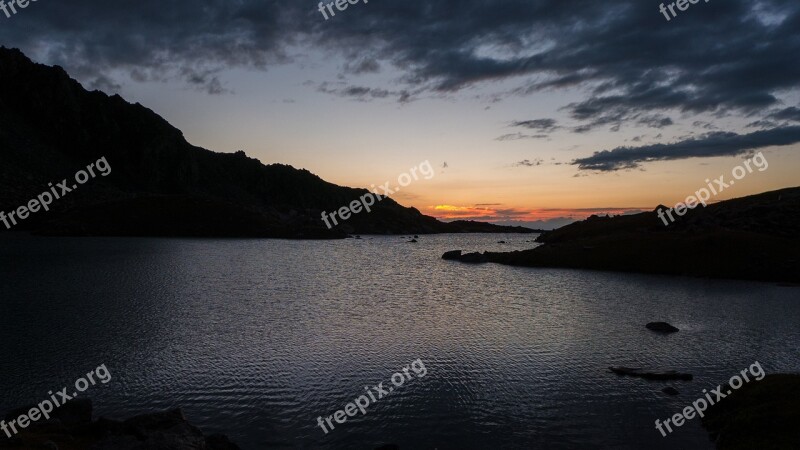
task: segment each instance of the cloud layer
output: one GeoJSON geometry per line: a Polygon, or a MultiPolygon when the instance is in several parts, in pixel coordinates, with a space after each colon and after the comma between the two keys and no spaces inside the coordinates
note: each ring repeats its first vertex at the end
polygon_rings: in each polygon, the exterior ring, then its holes
{"type": "MultiPolygon", "coordinates": [[[[671,126],[676,113],[752,116],[756,127],[774,128],[773,132],[740,136],[713,134],[674,145],[613,149],[576,162],[582,168],[605,170],[632,167],[644,161],[721,153],[720,146],[733,144],[728,155],[753,147],[747,141],[782,142],[794,140],[794,131],[777,121],[798,120],[798,109],[781,103],[781,98],[797,93],[800,68],[800,5],[796,0],[731,0],[701,3],[668,22],[659,12],[657,2],[634,0],[464,0],[371,2],[324,20],[314,3],[271,0],[243,0],[103,2],[76,0],[68,2],[40,2],[2,23],[0,44],[18,47],[42,61],[61,65],[92,87],[117,90],[121,72],[138,81],[176,79],[213,95],[227,92],[223,71],[227,69],[250,68],[266,70],[274,65],[292,63],[294,54],[319,51],[348,62],[342,64],[340,82],[318,86],[320,92],[363,101],[390,99],[406,102],[423,95],[455,95],[474,86],[499,97],[571,88],[583,96],[560,106],[575,123],[568,129],[580,133],[607,126],[614,132],[625,122],[658,129],[671,126]],[[366,86],[362,78],[381,73],[379,85],[366,86]]],[[[502,135],[501,140],[542,139],[560,127],[553,119],[520,119],[512,125],[534,132],[502,135]]]]}
{"type": "Polygon", "coordinates": [[[711,132],[697,138],[693,138],[669,144],[656,144],[637,147],[619,147],[612,150],[606,150],[598,152],[589,157],[577,159],[573,162],[580,170],[613,171],[638,167],[642,162],[707,157],[734,156],[769,146],[785,146],[800,142],[800,125],[753,132],[749,134],[739,134],[728,132],[711,132]]]}

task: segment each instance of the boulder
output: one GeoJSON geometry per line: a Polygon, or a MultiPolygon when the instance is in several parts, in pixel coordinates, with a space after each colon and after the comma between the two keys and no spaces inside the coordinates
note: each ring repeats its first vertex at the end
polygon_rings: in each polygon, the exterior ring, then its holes
{"type": "Polygon", "coordinates": [[[662,391],[666,394],[673,396],[678,395],[679,393],[679,391],[675,388],[671,386],[668,386],[662,389],[662,391]]]}
{"type": "Polygon", "coordinates": [[[459,260],[461,256],[462,250],[455,250],[446,252],[442,255],[442,259],[449,260],[459,260]]]}
{"type": "Polygon", "coordinates": [[[670,333],[677,332],[680,330],[666,322],[651,322],[646,324],[646,328],[652,331],[663,333],[670,333]]]}

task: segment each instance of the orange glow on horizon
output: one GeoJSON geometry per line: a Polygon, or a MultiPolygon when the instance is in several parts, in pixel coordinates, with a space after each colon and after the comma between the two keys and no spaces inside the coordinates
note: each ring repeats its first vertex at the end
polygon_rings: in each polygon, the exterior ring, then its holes
{"type": "Polygon", "coordinates": [[[462,206],[443,204],[423,208],[424,213],[444,221],[455,220],[509,221],[543,221],[561,218],[567,218],[577,220],[581,220],[593,215],[619,215],[644,211],[644,208],[580,208],[576,209],[556,208],[525,209],[515,208],[504,208],[500,205],[488,205],[462,206]]]}

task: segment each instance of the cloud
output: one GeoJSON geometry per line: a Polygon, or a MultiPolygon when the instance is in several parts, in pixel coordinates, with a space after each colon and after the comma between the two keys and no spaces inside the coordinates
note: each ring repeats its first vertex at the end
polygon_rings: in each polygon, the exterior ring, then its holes
{"type": "Polygon", "coordinates": [[[510,126],[515,127],[522,127],[534,130],[541,132],[551,132],[559,128],[556,124],[557,123],[555,119],[545,118],[547,119],[538,119],[532,120],[516,121],[512,122],[510,126]]]}
{"type": "MultiPolygon", "coordinates": [[[[568,115],[581,123],[576,132],[585,132],[603,125],[617,130],[621,121],[656,113],[763,115],[780,105],[780,98],[798,90],[800,59],[789,56],[800,54],[800,3],[795,0],[731,0],[701,3],[668,23],[653,3],[636,0],[570,0],[492,0],[372,2],[366,8],[348,10],[342,20],[324,20],[313,3],[270,0],[207,1],[203,2],[144,0],[133,2],[74,1],[42,3],[0,26],[0,43],[18,47],[41,62],[61,65],[82,81],[113,87],[118,74],[146,73],[151,80],[179,79],[210,94],[225,92],[224,71],[239,68],[265,70],[275,65],[295,62],[298,56],[314,51],[354,62],[343,64],[345,75],[353,77],[382,72],[383,83],[360,96],[357,87],[363,84],[349,79],[350,91],[333,90],[330,94],[352,96],[366,101],[383,99],[383,92],[401,102],[410,99],[401,93],[453,94],[480,86],[509,97],[570,88],[581,96],[564,107],[568,115]]],[[[667,127],[667,119],[645,122],[667,127]]]]}
{"type": "Polygon", "coordinates": [[[377,59],[366,57],[359,60],[346,62],[344,66],[344,72],[347,74],[358,75],[372,73],[378,73],[380,70],[380,65],[377,59]]]}
{"type": "Polygon", "coordinates": [[[521,140],[528,139],[546,139],[550,136],[546,134],[539,134],[533,135],[518,133],[512,133],[510,134],[506,134],[498,137],[494,140],[501,141],[521,140]]]}
{"type": "Polygon", "coordinates": [[[335,95],[340,97],[353,99],[361,101],[367,101],[373,99],[384,99],[390,97],[396,97],[399,102],[403,103],[411,101],[412,94],[406,91],[391,91],[383,89],[362,86],[348,85],[343,82],[332,83],[324,82],[318,86],[317,91],[325,93],[335,95]]]}
{"type": "Polygon", "coordinates": [[[525,159],[514,164],[513,166],[518,167],[522,166],[529,167],[538,166],[542,164],[543,160],[541,159],[536,159],[532,161],[525,159]]]}
{"type": "Polygon", "coordinates": [[[578,165],[579,170],[612,171],[639,167],[641,163],[654,161],[683,159],[703,157],[734,156],[769,146],[785,146],[800,142],[800,126],[790,126],[766,130],[762,130],[747,134],[738,134],[730,132],[710,132],[699,137],[691,138],[668,144],[655,144],[638,147],[619,147],[612,150],[607,150],[596,152],[591,156],[574,160],[571,164],[578,165]]]}
{"type": "Polygon", "coordinates": [[[767,115],[768,119],[780,120],[800,122],[800,108],[794,107],[790,107],[783,109],[767,115]]]}
{"type": "Polygon", "coordinates": [[[640,117],[637,121],[638,124],[646,125],[648,127],[661,129],[673,125],[674,123],[670,117],[667,117],[660,114],[653,114],[640,117]]]}

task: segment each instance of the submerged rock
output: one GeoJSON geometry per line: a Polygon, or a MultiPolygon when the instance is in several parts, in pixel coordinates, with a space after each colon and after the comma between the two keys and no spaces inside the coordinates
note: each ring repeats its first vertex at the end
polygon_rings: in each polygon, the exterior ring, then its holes
{"type": "Polygon", "coordinates": [[[640,368],[631,368],[620,366],[615,367],[608,367],[612,372],[618,375],[624,375],[642,378],[652,380],[684,380],[689,381],[693,379],[693,375],[691,374],[677,372],[672,370],[659,372],[657,371],[646,371],[640,368]]]}
{"type": "Polygon", "coordinates": [[[671,386],[668,386],[662,389],[662,391],[664,393],[672,396],[679,395],[679,391],[675,388],[671,386]]]}
{"type": "Polygon", "coordinates": [[[679,329],[665,322],[651,322],[646,324],[646,328],[650,330],[662,333],[667,333],[678,332],[679,329]]]}

